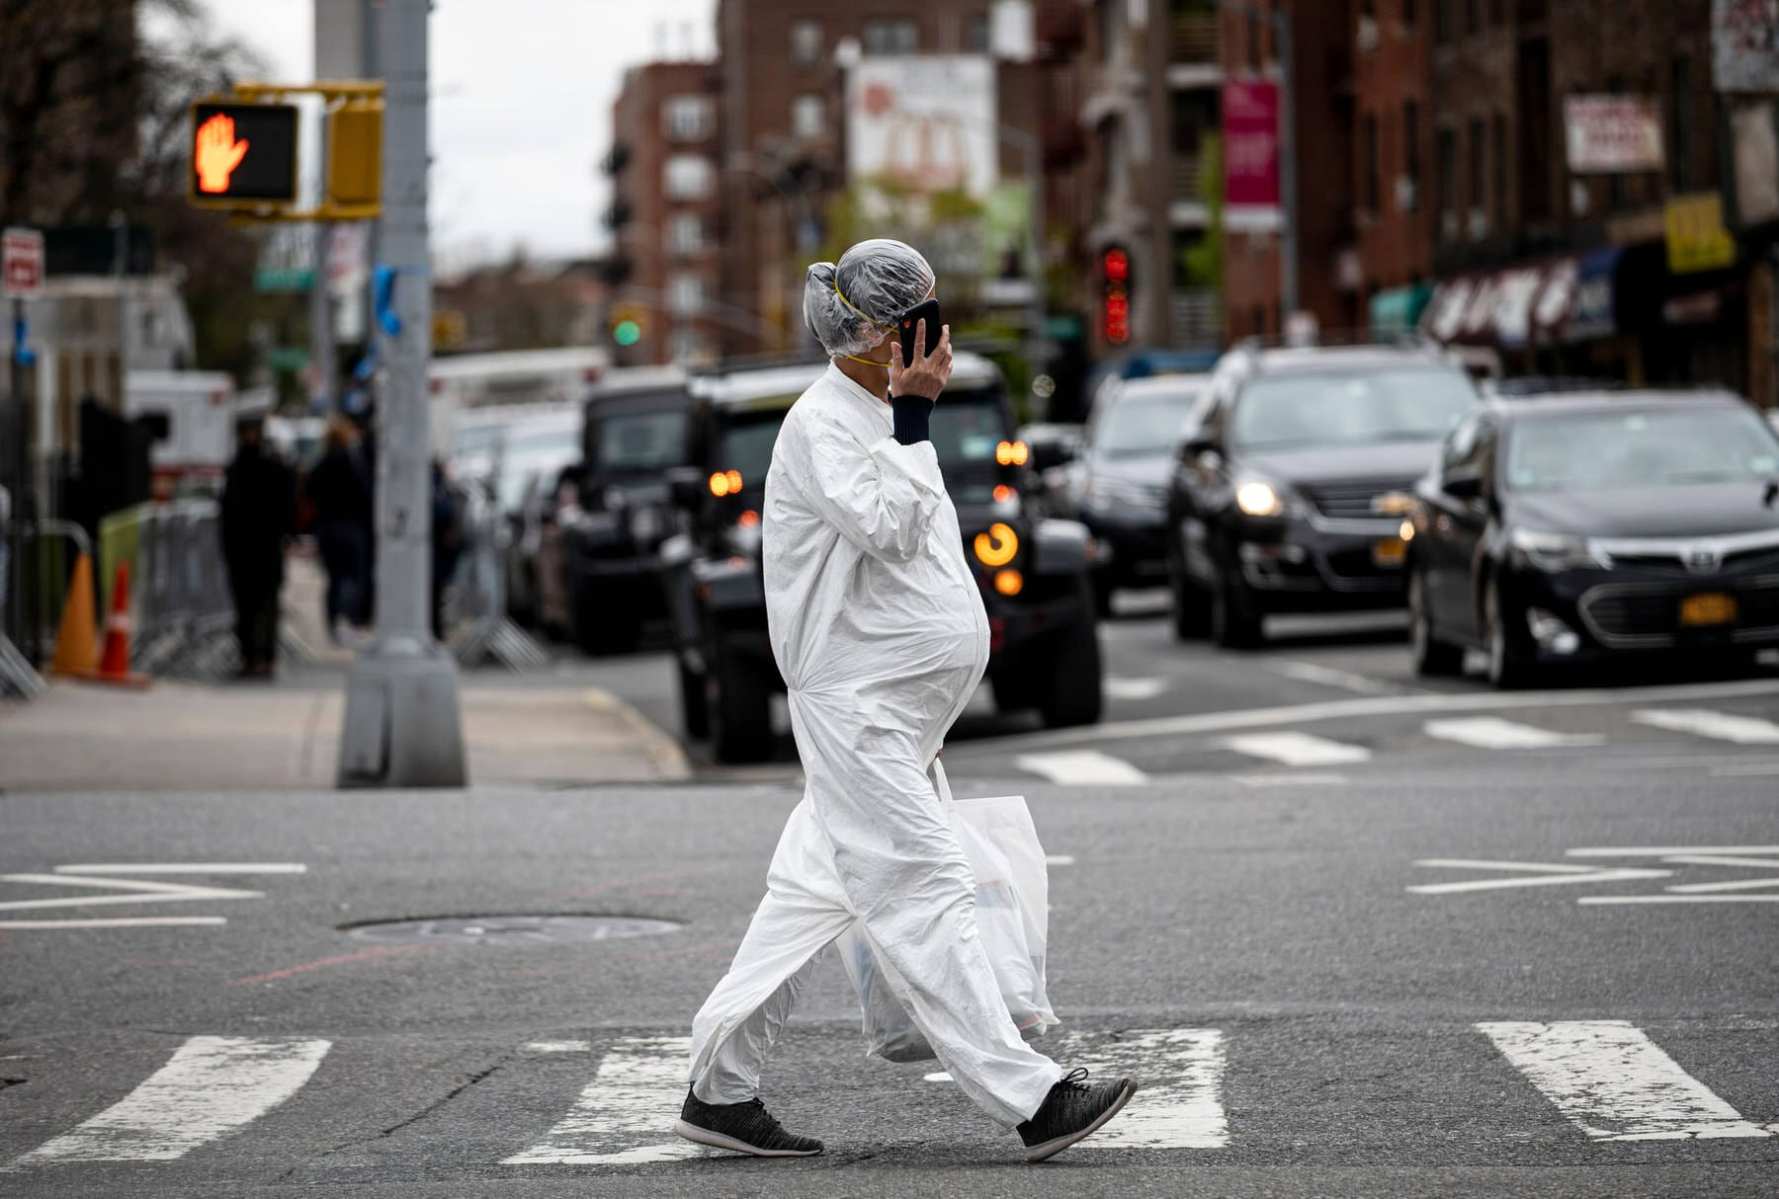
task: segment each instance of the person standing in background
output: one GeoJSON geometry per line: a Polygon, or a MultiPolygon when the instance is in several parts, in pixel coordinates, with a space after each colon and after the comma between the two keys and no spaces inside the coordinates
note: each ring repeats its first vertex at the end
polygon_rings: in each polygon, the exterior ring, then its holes
{"type": "Polygon", "coordinates": [[[314,508],[316,542],[328,580],[325,596],[325,618],[330,639],[339,644],[341,620],[360,627],[369,621],[369,574],[370,570],[371,492],[359,448],[357,430],[348,419],[336,416],[328,422],[324,453],[304,482],[304,491],[314,508]]]}
{"type": "Polygon", "coordinates": [[[236,630],[242,661],[241,678],[269,678],[273,674],[277,641],[279,599],[283,581],[286,539],[294,532],[296,488],[293,471],[263,446],[263,418],[254,415],[237,421],[237,451],[226,472],[220,504],[220,529],[223,554],[236,614],[236,630]]]}

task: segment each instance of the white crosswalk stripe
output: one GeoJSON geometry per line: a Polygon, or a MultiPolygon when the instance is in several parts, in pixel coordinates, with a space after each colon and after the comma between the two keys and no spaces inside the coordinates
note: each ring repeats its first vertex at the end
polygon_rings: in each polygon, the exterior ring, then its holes
{"type": "Polygon", "coordinates": [[[1507,1059],[1570,1119],[1596,1141],[1767,1137],[1771,1132],[1743,1118],[1733,1107],[1685,1071],[1639,1029],[1623,1020],[1540,1022],[1500,1022],[1477,1024],[1507,1059]]]}
{"type": "Polygon", "coordinates": [[[186,1040],[169,1061],[120,1102],[20,1158],[19,1166],[61,1162],[167,1161],[177,1159],[199,1146],[240,1129],[289,1099],[310,1079],[331,1045],[325,1040],[199,1036],[186,1040]]]}
{"type": "Polygon", "coordinates": [[[690,1037],[628,1037],[617,1040],[603,1058],[592,1081],[584,1088],[572,1109],[537,1144],[504,1160],[507,1165],[550,1164],[641,1164],[697,1157],[704,1151],[689,1142],[674,1138],[670,1131],[685,1100],[690,1037]]]}
{"type": "Polygon", "coordinates": [[[1085,1144],[1094,1149],[1213,1149],[1227,1146],[1231,1135],[1221,1095],[1226,1062],[1223,1031],[1217,1029],[1187,1028],[1131,1031],[1109,1036],[1075,1035],[1059,1055],[1060,1060],[1084,1064],[1098,1077],[1129,1075],[1138,1079],[1141,1087],[1122,1113],[1085,1144]]]}
{"type": "Polygon", "coordinates": [[[1779,744],[1779,724],[1763,719],[1705,709],[1644,709],[1633,712],[1632,719],[1641,724],[1739,744],[1779,744]]]}
{"type": "Polygon", "coordinates": [[[1485,749],[1527,749],[1598,745],[1606,741],[1603,735],[1563,733],[1489,716],[1428,720],[1422,729],[1429,737],[1485,749]]]}
{"type": "Polygon", "coordinates": [[[1370,749],[1297,731],[1244,734],[1227,738],[1222,744],[1233,750],[1250,756],[1263,758],[1294,766],[1348,764],[1366,761],[1371,757],[1370,749]]]}
{"type": "Polygon", "coordinates": [[[1079,750],[1021,755],[1015,760],[1019,768],[1042,776],[1056,783],[1068,785],[1138,785],[1148,780],[1143,772],[1124,760],[1093,750],[1079,750]]]}

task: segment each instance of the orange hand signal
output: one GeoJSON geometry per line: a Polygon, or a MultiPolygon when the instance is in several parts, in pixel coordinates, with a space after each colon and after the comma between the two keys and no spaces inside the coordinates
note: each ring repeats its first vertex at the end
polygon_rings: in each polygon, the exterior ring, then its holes
{"type": "Polygon", "coordinates": [[[222,193],[228,190],[230,177],[242,160],[249,147],[248,140],[235,141],[235,123],[231,117],[219,112],[204,122],[197,130],[194,151],[194,161],[199,177],[199,189],[206,193],[222,193]]]}

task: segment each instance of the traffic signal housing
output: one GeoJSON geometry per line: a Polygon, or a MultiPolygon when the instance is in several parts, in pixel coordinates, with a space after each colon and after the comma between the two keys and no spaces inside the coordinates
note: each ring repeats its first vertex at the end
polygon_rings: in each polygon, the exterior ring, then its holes
{"type": "Polygon", "coordinates": [[[227,209],[294,204],[298,193],[298,110],[294,105],[217,101],[205,101],[192,104],[190,198],[196,205],[227,209]]]}
{"type": "Polygon", "coordinates": [[[1112,245],[1102,250],[1100,260],[1102,289],[1101,312],[1101,333],[1106,344],[1117,346],[1128,344],[1130,337],[1131,263],[1128,252],[1122,245],[1112,245]]]}
{"type": "Polygon", "coordinates": [[[384,105],[381,99],[348,99],[328,114],[328,148],[327,199],[330,204],[344,206],[376,206],[380,201],[384,105]]]}

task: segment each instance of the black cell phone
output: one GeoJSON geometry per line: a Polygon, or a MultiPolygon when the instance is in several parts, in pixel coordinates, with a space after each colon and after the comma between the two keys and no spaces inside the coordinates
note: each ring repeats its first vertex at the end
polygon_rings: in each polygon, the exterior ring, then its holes
{"type": "Polygon", "coordinates": [[[899,332],[903,364],[909,364],[914,360],[917,330],[922,319],[926,322],[923,353],[930,353],[938,344],[942,336],[941,313],[939,301],[934,298],[925,301],[902,315],[899,321],[899,332]]]}

